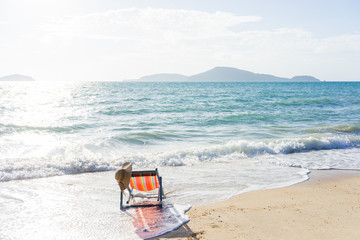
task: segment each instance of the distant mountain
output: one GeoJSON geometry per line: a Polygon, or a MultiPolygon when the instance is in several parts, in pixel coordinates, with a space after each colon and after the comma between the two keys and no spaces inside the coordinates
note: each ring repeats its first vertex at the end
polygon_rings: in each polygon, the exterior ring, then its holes
{"type": "Polygon", "coordinates": [[[298,82],[314,82],[321,81],[311,76],[296,76],[290,79],[293,81],[298,82]]]}
{"type": "Polygon", "coordinates": [[[160,81],[175,82],[182,82],[187,81],[188,77],[180,74],[171,74],[163,73],[161,74],[157,74],[145,76],[144,76],[137,80],[139,81],[148,82],[160,81]]]}
{"type": "Polygon", "coordinates": [[[318,82],[321,81],[311,76],[296,76],[290,79],[288,78],[277,77],[272,75],[266,74],[259,74],[235,68],[227,67],[216,67],[205,72],[190,76],[186,76],[179,74],[157,74],[145,76],[135,80],[130,80],[128,81],[145,82],[318,82]]]}
{"type": "Polygon", "coordinates": [[[258,74],[243,70],[235,68],[225,67],[215,67],[215,68],[199,74],[188,77],[190,81],[201,82],[207,81],[212,82],[269,82],[282,82],[289,81],[289,79],[277,77],[271,75],[263,74],[258,74]]]}
{"type": "Polygon", "coordinates": [[[15,74],[6,76],[0,78],[0,81],[34,81],[34,79],[28,76],[18,74],[15,74]]]}

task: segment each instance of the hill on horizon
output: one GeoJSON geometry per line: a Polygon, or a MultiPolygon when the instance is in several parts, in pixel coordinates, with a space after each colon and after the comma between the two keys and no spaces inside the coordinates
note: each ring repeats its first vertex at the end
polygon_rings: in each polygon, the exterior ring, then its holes
{"type": "Polygon", "coordinates": [[[320,82],[320,80],[314,77],[310,76],[296,76],[292,78],[287,78],[279,77],[267,74],[260,74],[235,68],[229,67],[216,67],[210,70],[194,75],[190,76],[186,76],[181,74],[175,74],[163,73],[144,76],[138,79],[130,80],[125,81],[138,82],[320,82]]]}
{"type": "Polygon", "coordinates": [[[13,75],[9,75],[2,77],[0,77],[0,81],[17,81],[15,82],[22,81],[35,81],[32,77],[19,74],[11,74],[13,75]]]}

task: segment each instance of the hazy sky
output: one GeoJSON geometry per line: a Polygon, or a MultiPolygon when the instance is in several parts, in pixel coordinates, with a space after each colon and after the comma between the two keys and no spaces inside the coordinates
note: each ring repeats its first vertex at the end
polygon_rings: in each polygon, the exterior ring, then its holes
{"type": "Polygon", "coordinates": [[[111,81],[135,78],[155,73],[181,73],[187,75],[195,74],[217,66],[229,66],[260,73],[265,73],[283,77],[292,77],[296,75],[311,75],[323,80],[360,80],[360,0],[178,0],[0,0],[0,76],[17,73],[31,76],[37,80],[55,80],[74,81],[78,80],[111,81]]]}

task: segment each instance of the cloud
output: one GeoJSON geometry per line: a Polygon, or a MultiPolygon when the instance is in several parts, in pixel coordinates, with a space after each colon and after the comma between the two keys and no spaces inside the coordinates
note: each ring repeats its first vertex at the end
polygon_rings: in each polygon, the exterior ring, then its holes
{"type": "Polygon", "coordinates": [[[260,16],[238,16],[231,13],[223,12],[210,13],[201,11],[147,8],[143,9],[137,8],[129,8],[85,15],[53,19],[49,22],[43,25],[43,33],[41,39],[47,42],[52,40],[61,41],[66,44],[70,44],[74,41],[87,39],[92,40],[121,42],[123,49],[130,49],[134,51],[150,51],[155,48],[160,52],[174,48],[197,52],[207,49],[215,54],[219,51],[231,52],[239,54],[236,50],[258,55],[260,52],[281,54],[289,51],[293,53],[323,54],[344,51],[359,50],[359,35],[346,35],[329,38],[317,39],[313,37],[312,33],[303,30],[284,28],[270,30],[232,31],[233,27],[238,25],[262,21],[260,16]]]}
{"type": "Polygon", "coordinates": [[[8,23],[9,22],[3,21],[0,20],[0,25],[7,25],[8,23]]]}
{"type": "Polygon", "coordinates": [[[351,35],[348,34],[344,35],[328,38],[321,40],[319,45],[318,45],[316,49],[316,53],[320,54],[325,53],[335,53],[350,52],[355,51],[359,52],[360,50],[360,34],[355,35],[351,35]]]}
{"type": "Polygon", "coordinates": [[[185,40],[209,38],[229,35],[232,32],[227,28],[240,24],[259,21],[261,18],[257,16],[236,16],[230,13],[219,12],[211,13],[188,10],[157,9],[151,8],[141,9],[137,8],[130,8],[111,11],[80,16],[69,17],[61,19],[55,19],[43,27],[46,31],[60,37],[68,38],[77,38],[75,37],[87,38],[117,40],[129,40],[139,41],[143,40],[152,41],[165,41],[172,38],[176,38],[185,40]]]}

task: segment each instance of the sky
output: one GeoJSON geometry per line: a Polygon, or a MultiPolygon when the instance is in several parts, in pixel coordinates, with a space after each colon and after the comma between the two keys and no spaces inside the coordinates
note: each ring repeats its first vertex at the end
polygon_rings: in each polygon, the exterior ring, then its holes
{"type": "Polygon", "coordinates": [[[175,73],[191,75],[206,71],[217,66],[227,66],[255,72],[290,78],[297,75],[310,75],[324,81],[360,81],[360,1],[356,0],[185,0],[178,1],[156,0],[0,0],[0,77],[12,74],[24,74],[40,81],[120,81],[157,73],[175,73]]]}

